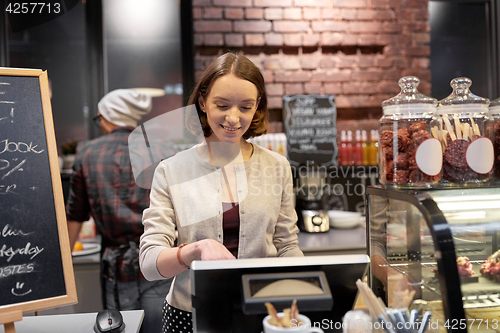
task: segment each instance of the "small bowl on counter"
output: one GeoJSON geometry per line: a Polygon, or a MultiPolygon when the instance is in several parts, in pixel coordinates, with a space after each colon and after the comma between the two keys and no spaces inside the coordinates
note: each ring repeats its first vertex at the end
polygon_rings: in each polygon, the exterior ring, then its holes
{"type": "Polygon", "coordinates": [[[365,220],[365,219],[360,212],[345,211],[335,210],[329,210],[328,213],[330,227],[338,229],[350,229],[355,228],[362,224],[365,220]]]}

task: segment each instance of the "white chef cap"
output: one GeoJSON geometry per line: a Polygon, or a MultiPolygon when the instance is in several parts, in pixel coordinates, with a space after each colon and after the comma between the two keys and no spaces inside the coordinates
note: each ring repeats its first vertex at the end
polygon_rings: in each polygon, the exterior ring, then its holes
{"type": "Polygon", "coordinates": [[[98,106],[99,113],[107,120],[111,123],[120,127],[125,126],[137,127],[137,123],[142,117],[150,112],[152,107],[152,96],[130,89],[118,89],[108,93],[99,101],[98,106]]]}

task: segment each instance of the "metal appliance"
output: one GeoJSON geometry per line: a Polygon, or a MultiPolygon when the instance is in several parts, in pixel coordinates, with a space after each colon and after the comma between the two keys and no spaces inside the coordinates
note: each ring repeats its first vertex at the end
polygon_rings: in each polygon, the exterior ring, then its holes
{"type": "Polygon", "coordinates": [[[299,187],[296,192],[296,209],[298,217],[298,226],[303,231],[312,233],[323,232],[327,232],[330,227],[328,215],[324,205],[323,198],[324,189],[326,185],[326,171],[316,168],[307,168],[304,176],[299,171],[299,187]]]}

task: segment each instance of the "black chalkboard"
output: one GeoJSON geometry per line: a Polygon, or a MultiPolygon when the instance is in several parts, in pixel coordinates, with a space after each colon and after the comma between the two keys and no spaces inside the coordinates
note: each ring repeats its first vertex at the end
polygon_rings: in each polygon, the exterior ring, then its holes
{"type": "Polygon", "coordinates": [[[283,96],[283,116],[286,134],[287,134],[287,148],[288,158],[291,164],[296,166],[303,165],[328,166],[337,165],[337,146],[336,139],[337,133],[336,124],[337,110],[334,101],[334,95],[304,95],[286,96],[283,96]]]}
{"type": "Polygon", "coordinates": [[[16,69],[0,68],[0,296],[0,311],[4,308],[15,311],[32,311],[76,302],[76,292],[68,238],[62,191],[49,95],[47,73],[40,70],[16,69]]]}

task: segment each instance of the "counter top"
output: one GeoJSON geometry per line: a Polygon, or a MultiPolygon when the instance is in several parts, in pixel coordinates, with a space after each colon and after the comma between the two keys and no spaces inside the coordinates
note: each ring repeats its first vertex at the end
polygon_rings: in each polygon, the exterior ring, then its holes
{"type": "MultiPolygon", "coordinates": [[[[345,254],[350,253],[358,254],[361,253],[366,253],[366,229],[364,225],[359,226],[359,227],[351,229],[338,229],[330,228],[330,230],[324,233],[309,233],[302,231],[299,234],[299,246],[303,252],[307,255],[332,254],[341,253],[345,254]]],[[[98,263],[100,262],[100,254],[98,253],[82,256],[73,256],[73,264],[78,265],[86,265],[98,263]]]]}
{"type": "MultiPolygon", "coordinates": [[[[55,315],[45,316],[24,316],[22,320],[14,323],[16,332],[19,333],[30,333],[34,332],[43,333],[64,332],[81,333],[86,333],[93,332],[93,326],[96,320],[97,313],[84,313],[80,314],[55,315]]],[[[122,333],[138,333],[144,317],[144,310],[135,310],[133,311],[121,311],[125,325],[125,329],[122,333]]],[[[0,324],[0,333],[4,333],[4,326],[0,324]]]]}
{"type": "Polygon", "coordinates": [[[311,255],[320,254],[320,252],[327,252],[331,254],[340,253],[366,253],[366,229],[364,225],[359,226],[359,227],[351,229],[338,229],[330,228],[326,233],[309,233],[302,231],[299,234],[299,246],[306,255],[311,255]]]}

